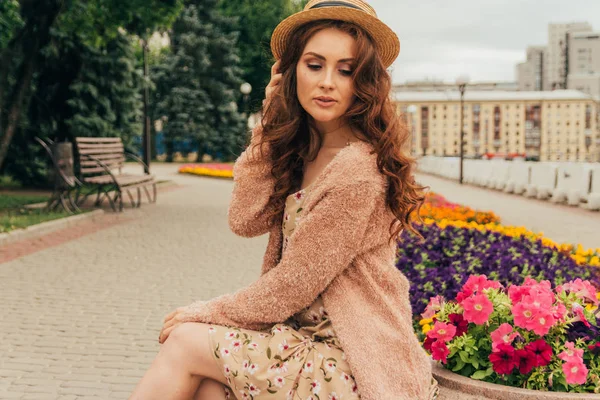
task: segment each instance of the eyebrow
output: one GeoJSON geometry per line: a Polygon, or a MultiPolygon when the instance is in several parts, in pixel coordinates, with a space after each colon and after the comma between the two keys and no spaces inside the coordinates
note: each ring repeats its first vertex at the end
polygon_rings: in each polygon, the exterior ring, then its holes
{"type": "MultiPolygon", "coordinates": [[[[308,52],[304,54],[304,56],[308,55],[312,55],[322,60],[326,61],[326,58],[323,56],[317,53],[313,52],[308,52]]],[[[355,58],[346,58],[338,60],[338,62],[342,62],[355,61],[355,58]]]]}

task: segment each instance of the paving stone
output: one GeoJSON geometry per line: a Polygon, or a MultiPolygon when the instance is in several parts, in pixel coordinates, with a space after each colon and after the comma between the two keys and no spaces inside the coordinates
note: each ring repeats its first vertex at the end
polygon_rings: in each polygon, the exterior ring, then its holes
{"type": "Polygon", "coordinates": [[[164,316],[177,307],[239,289],[258,277],[268,236],[251,239],[236,237],[227,226],[227,212],[232,186],[231,181],[176,174],[177,166],[158,165],[151,170],[160,179],[174,179],[181,186],[159,191],[157,204],[144,204],[138,209],[125,209],[123,214],[105,222],[56,233],[54,238],[46,238],[17,246],[19,255],[8,257],[7,248],[0,249],[0,288],[0,303],[5,311],[0,316],[0,383],[0,399],[60,399],[65,400],[98,399],[127,399],[161,348],[157,340],[164,316]],[[42,393],[54,388],[54,393],[42,393]],[[42,389],[32,393],[36,386],[42,389]]]}

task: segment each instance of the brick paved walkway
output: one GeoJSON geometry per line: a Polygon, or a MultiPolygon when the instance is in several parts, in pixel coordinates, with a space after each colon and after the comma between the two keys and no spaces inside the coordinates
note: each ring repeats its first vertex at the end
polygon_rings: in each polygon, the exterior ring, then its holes
{"type": "Polygon", "coordinates": [[[131,218],[118,224],[91,232],[87,231],[78,238],[52,245],[40,251],[0,265],[0,399],[126,399],[160,348],[157,339],[164,316],[178,306],[185,305],[196,299],[208,299],[225,292],[234,291],[258,277],[267,236],[249,240],[237,237],[228,230],[226,214],[232,183],[226,180],[171,175],[168,167],[157,166],[152,172],[184,184],[183,188],[159,193],[159,202],[154,205],[143,204],[140,209],[124,211],[131,218]]]}
{"type": "MultiPolygon", "coordinates": [[[[197,299],[208,299],[223,293],[235,291],[257,278],[268,236],[251,239],[239,238],[229,231],[227,224],[227,207],[232,186],[231,181],[176,175],[176,167],[157,164],[152,170],[161,178],[172,179],[185,186],[179,189],[159,193],[159,203],[124,212],[127,217],[109,226],[87,227],[63,240],[46,238],[50,243],[43,249],[0,264],[0,399],[126,399],[159,350],[157,338],[164,316],[175,308],[197,299]]],[[[481,208],[493,209],[506,219],[521,220],[540,225],[531,228],[549,230],[553,224],[567,223],[567,227],[555,225],[549,236],[564,231],[565,238],[584,241],[577,232],[590,232],[592,227],[598,226],[598,214],[550,205],[472,188],[459,189],[451,182],[425,177],[424,181],[448,198],[481,208]]]]}

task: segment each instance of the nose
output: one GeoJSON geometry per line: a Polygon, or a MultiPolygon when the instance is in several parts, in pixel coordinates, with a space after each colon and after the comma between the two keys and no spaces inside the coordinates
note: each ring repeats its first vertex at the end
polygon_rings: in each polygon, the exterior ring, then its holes
{"type": "Polygon", "coordinates": [[[334,78],[334,70],[330,68],[324,68],[324,71],[322,75],[321,73],[321,80],[319,84],[319,88],[327,90],[328,89],[332,89],[335,87],[334,78]]]}

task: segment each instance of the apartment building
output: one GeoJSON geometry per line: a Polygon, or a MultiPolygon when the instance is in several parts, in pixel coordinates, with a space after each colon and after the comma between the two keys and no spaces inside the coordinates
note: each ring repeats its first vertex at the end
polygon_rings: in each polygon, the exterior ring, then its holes
{"type": "Polygon", "coordinates": [[[583,91],[589,94],[596,95],[600,95],[600,32],[581,32],[569,34],[569,54],[567,67],[568,69],[568,88],[583,91]]]}
{"type": "MultiPolygon", "coordinates": [[[[451,90],[456,88],[455,82],[445,82],[441,80],[417,80],[415,81],[411,81],[401,84],[396,84],[393,88],[395,92],[409,92],[432,91],[438,91],[451,90]]],[[[468,85],[475,90],[488,91],[488,90],[497,91],[514,91],[519,90],[517,82],[507,81],[481,81],[477,82],[472,82],[468,85]]]]}
{"type": "MultiPolygon", "coordinates": [[[[544,161],[600,161],[600,143],[599,104],[595,98],[582,92],[569,90],[513,92],[467,90],[464,99],[464,153],[466,157],[479,157],[487,153],[504,154],[523,154],[529,158],[544,161]]],[[[411,148],[414,155],[458,156],[460,152],[460,93],[456,90],[432,92],[396,92],[395,97],[398,111],[403,118],[412,134],[411,148]]]]}
{"type": "Polygon", "coordinates": [[[545,54],[545,74],[544,72],[545,79],[544,86],[546,90],[563,89],[567,87],[568,66],[569,42],[569,36],[578,32],[592,32],[592,26],[586,22],[573,22],[569,23],[557,23],[549,24],[548,29],[548,50],[545,54]]]}
{"type": "Polygon", "coordinates": [[[544,85],[544,61],[547,50],[547,46],[529,46],[526,51],[528,60],[517,65],[516,72],[518,86],[518,90],[523,91],[538,91],[545,90],[544,85]]]}

